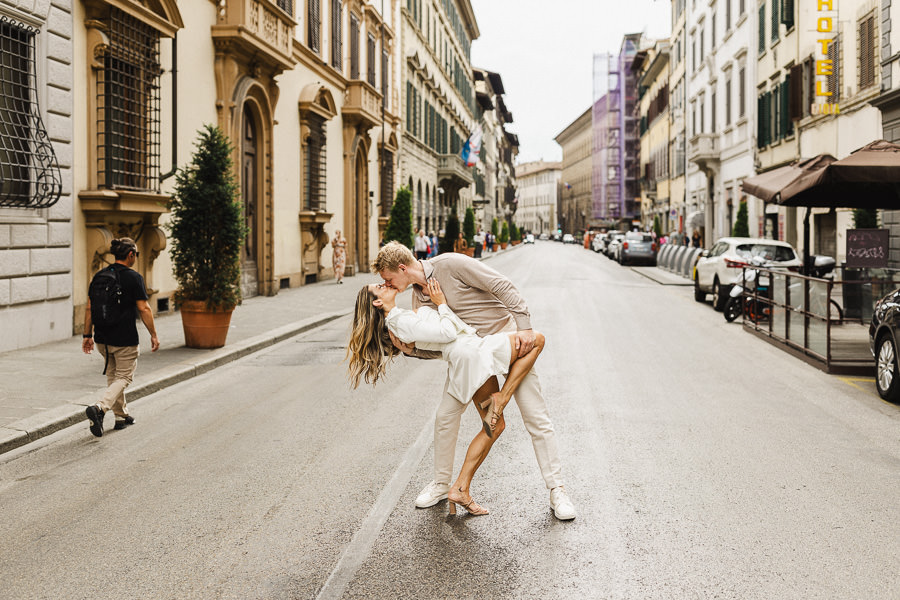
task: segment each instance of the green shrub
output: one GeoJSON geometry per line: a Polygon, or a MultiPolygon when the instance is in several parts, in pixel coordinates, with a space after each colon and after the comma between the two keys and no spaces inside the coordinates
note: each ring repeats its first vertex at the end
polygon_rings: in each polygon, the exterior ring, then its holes
{"type": "Polygon", "coordinates": [[[741,200],[735,221],[732,234],[735,237],[749,237],[748,213],[747,202],[741,200]]]}
{"type": "Polygon", "coordinates": [[[454,247],[454,243],[457,238],[460,231],[460,225],[458,217],[455,213],[451,213],[448,218],[445,228],[445,236],[439,240],[439,253],[449,252],[453,252],[454,247]]]}
{"type": "Polygon", "coordinates": [[[475,227],[475,216],[472,208],[468,207],[465,213],[463,225],[463,234],[468,247],[472,247],[474,243],[475,227]]]}
{"type": "Polygon", "coordinates": [[[395,200],[391,208],[389,221],[385,231],[384,238],[385,243],[396,240],[411,249],[414,247],[414,234],[412,226],[412,215],[411,192],[408,187],[403,186],[398,189],[395,200]]]}
{"type": "Polygon", "coordinates": [[[187,167],[179,169],[176,175],[175,191],[168,203],[171,218],[166,226],[169,232],[169,253],[173,266],[173,274],[178,286],[175,295],[176,301],[205,301],[209,310],[231,310],[241,302],[240,279],[241,251],[248,232],[238,185],[235,179],[231,157],[233,148],[229,140],[218,127],[207,125],[198,132],[199,136],[191,162],[187,167]]]}
{"type": "Polygon", "coordinates": [[[509,243],[509,235],[510,233],[508,223],[504,221],[502,227],[501,231],[498,238],[501,243],[509,243]]]}

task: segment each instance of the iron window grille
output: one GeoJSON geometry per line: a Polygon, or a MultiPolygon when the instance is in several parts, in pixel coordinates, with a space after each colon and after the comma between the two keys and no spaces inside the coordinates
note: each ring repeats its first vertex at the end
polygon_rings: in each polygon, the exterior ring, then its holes
{"type": "Polygon", "coordinates": [[[104,68],[100,71],[97,81],[98,110],[97,121],[98,143],[98,180],[100,188],[159,191],[160,133],[160,89],[159,34],[155,29],[115,7],[111,7],[107,24],[109,41],[104,58],[104,68]]]}
{"type": "Polygon", "coordinates": [[[37,101],[35,66],[35,41],[37,30],[0,16],[0,207],[10,207],[36,209],[52,206],[59,200],[62,187],[60,171],[55,153],[41,118],[37,101]]]}
{"type": "Polygon", "coordinates": [[[326,187],[326,147],[325,118],[316,114],[310,114],[308,120],[310,133],[307,139],[306,152],[304,159],[305,182],[304,199],[304,210],[311,211],[321,211],[325,209],[326,187]]]}

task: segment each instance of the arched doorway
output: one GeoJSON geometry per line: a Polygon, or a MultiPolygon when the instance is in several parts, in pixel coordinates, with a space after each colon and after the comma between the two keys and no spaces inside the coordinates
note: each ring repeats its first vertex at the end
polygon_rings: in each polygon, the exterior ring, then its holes
{"type": "Polygon", "coordinates": [[[247,233],[241,257],[241,290],[244,298],[255,296],[259,293],[257,259],[259,223],[259,144],[257,123],[249,106],[245,104],[243,109],[242,120],[241,151],[241,186],[243,210],[247,233]]]}
{"type": "Polygon", "coordinates": [[[357,149],[354,169],[355,223],[354,249],[352,255],[355,259],[356,268],[355,273],[368,271],[368,235],[369,213],[368,190],[368,163],[363,143],[359,144],[357,149]]]}

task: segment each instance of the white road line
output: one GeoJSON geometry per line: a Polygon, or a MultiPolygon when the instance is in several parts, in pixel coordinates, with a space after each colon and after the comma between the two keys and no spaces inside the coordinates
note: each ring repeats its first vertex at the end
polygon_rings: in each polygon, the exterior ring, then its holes
{"type": "Polygon", "coordinates": [[[434,418],[430,418],[426,423],[415,441],[407,450],[394,474],[385,486],[368,514],[344,551],[316,598],[320,600],[340,599],[348,586],[370,552],[373,545],[388,518],[402,495],[429,445],[433,440],[434,418]]]}

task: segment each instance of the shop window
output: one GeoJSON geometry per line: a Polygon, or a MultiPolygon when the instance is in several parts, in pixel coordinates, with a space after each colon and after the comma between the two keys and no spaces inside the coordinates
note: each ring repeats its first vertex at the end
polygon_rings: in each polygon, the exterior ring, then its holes
{"type": "Polygon", "coordinates": [[[57,202],[61,193],[61,176],[54,150],[42,122],[37,102],[35,67],[35,39],[37,32],[31,28],[2,17],[0,21],[0,108],[0,207],[43,208],[51,206],[57,202]]]}
{"type": "Polygon", "coordinates": [[[159,35],[158,31],[121,10],[111,6],[106,24],[109,41],[103,60],[103,67],[97,79],[98,116],[98,180],[101,188],[159,191],[160,115],[160,88],[159,35]]]}

